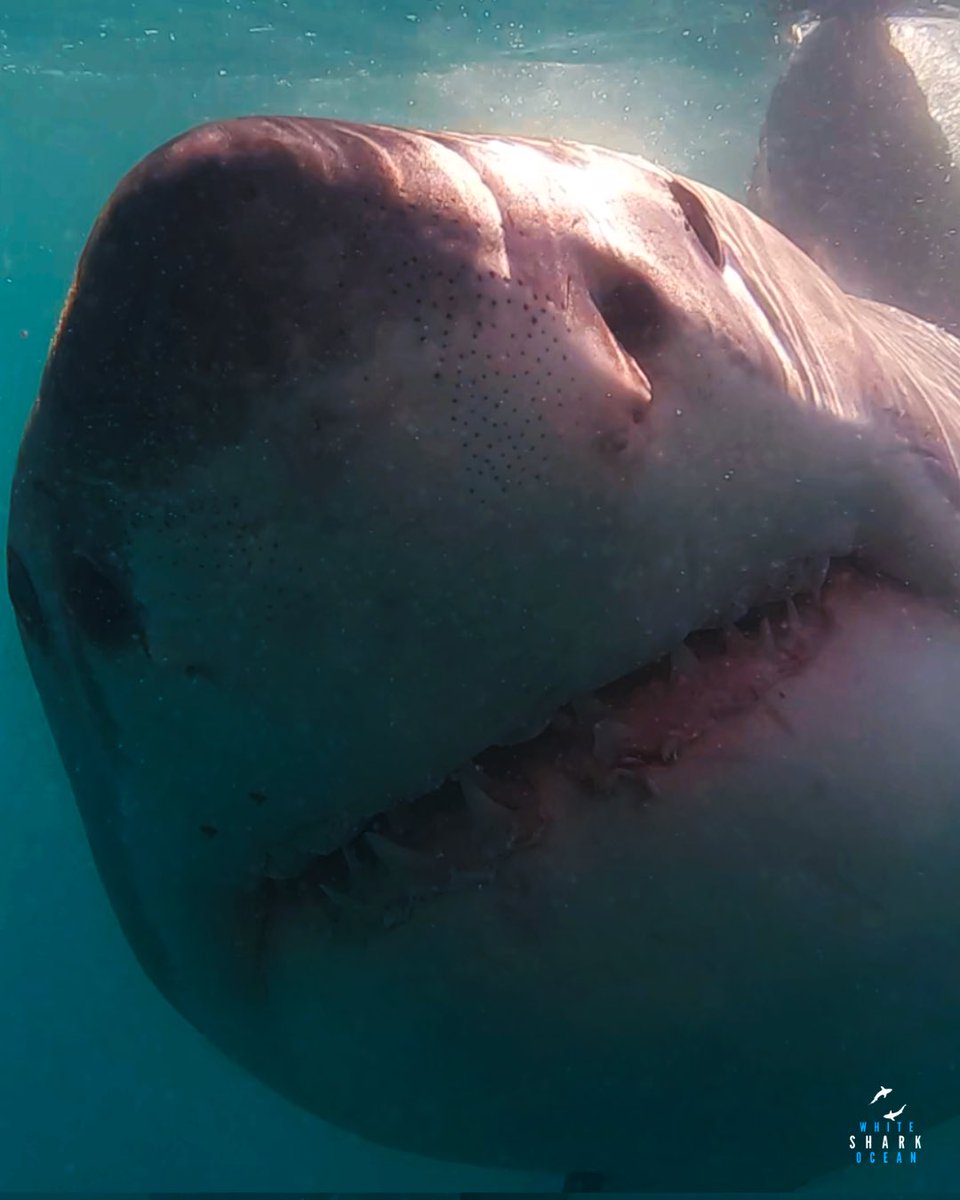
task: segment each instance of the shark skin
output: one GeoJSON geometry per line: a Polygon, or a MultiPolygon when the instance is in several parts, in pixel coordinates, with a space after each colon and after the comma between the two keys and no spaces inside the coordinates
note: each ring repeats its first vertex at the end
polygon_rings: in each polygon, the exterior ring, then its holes
{"type": "Polygon", "coordinates": [[[844,1165],[845,1128],[880,1074],[923,1103],[926,1124],[955,1113],[958,819],[960,343],[909,314],[846,295],[786,238],[733,200],[636,157],[576,144],[259,116],[201,126],[155,150],[122,180],[96,223],[78,266],[18,455],[8,535],[8,582],[26,653],[114,910],[145,971],[180,1013],[237,1062],[317,1115],[387,1144],[454,1160],[557,1170],[643,1188],[781,1189],[844,1165]]]}

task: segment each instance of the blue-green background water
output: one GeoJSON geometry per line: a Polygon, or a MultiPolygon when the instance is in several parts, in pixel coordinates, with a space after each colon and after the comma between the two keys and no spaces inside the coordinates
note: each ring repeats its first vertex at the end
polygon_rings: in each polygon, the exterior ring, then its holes
{"type": "MultiPolygon", "coordinates": [[[[20,431],[36,389],[51,332],[78,254],[98,210],[121,174],[157,143],[204,119],[256,112],[282,112],[439,127],[566,136],[636,150],[739,195],[749,171],[766,103],[781,57],[770,18],[758,5],[691,0],[603,0],[587,6],[574,0],[444,3],[409,0],[367,5],[331,0],[80,0],[8,0],[0,12],[0,521],[6,526],[7,491],[20,431]]],[[[221,1057],[171,1010],[140,973],[106,902],[4,601],[0,608],[0,791],[5,810],[0,856],[0,960],[6,968],[0,1002],[0,1190],[190,1190],[213,1189],[435,1190],[551,1188],[557,1180],[433,1163],[367,1145],[290,1107],[221,1057]]]]}

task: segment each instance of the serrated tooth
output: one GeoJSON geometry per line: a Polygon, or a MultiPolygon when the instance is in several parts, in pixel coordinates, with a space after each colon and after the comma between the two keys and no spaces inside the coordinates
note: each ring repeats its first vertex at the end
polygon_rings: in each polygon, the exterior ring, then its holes
{"type": "Polygon", "coordinates": [[[364,866],[357,857],[355,849],[348,843],[341,848],[341,852],[346,862],[351,877],[355,877],[363,872],[364,866]]]}
{"type": "Polygon", "coordinates": [[[618,761],[631,739],[631,731],[628,726],[611,719],[606,719],[596,723],[593,732],[593,755],[602,766],[612,766],[618,761]]]}
{"type": "Polygon", "coordinates": [[[808,586],[816,602],[820,602],[823,585],[829,572],[830,560],[828,556],[810,560],[810,572],[808,582],[808,586]]]}
{"type": "Polygon", "coordinates": [[[772,656],[776,655],[776,644],[770,620],[765,614],[761,619],[759,629],[760,644],[763,651],[772,656]]]}
{"type": "Polygon", "coordinates": [[[775,600],[783,596],[818,592],[828,571],[830,561],[829,556],[806,556],[793,561],[782,577],[770,581],[774,584],[770,590],[769,600],[775,600]]]}
{"type": "Polygon", "coordinates": [[[514,821],[511,813],[502,805],[493,800],[481,786],[474,770],[469,769],[455,773],[453,777],[459,783],[466,807],[475,826],[485,832],[509,832],[513,830],[514,821]]]}
{"type": "Polygon", "coordinates": [[[645,798],[655,799],[660,797],[660,790],[651,777],[648,771],[644,770],[640,759],[634,760],[628,759],[614,771],[614,775],[623,781],[631,785],[645,798]]]}
{"type": "Polygon", "coordinates": [[[679,678],[692,679],[696,677],[700,669],[700,663],[692,649],[684,641],[670,653],[671,678],[679,678]]]}
{"type": "Polygon", "coordinates": [[[344,911],[354,913],[368,913],[368,909],[346,893],[327,884],[316,884],[317,889],[321,892],[337,907],[344,911]]]}
{"type": "Polygon", "coordinates": [[[648,772],[639,772],[637,776],[639,782],[645,795],[654,799],[659,799],[661,795],[660,789],[648,772]]]}
{"type": "Polygon", "coordinates": [[[437,874],[437,862],[430,856],[402,846],[388,838],[373,831],[363,834],[363,840],[377,858],[392,874],[415,880],[426,880],[429,876],[437,874]]]}
{"type": "Polygon", "coordinates": [[[796,631],[800,629],[802,624],[800,616],[793,598],[788,596],[785,601],[787,621],[788,626],[791,631],[796,631]]]}

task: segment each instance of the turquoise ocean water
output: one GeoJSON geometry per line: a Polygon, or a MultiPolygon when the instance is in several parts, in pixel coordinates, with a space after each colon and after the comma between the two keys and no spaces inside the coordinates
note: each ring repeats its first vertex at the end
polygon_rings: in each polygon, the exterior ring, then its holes
{"type": "MultiPolygon", "coordinates": [[[[422,126],[565,136],[638,151],[740,196],[748,175],[766,102],[782,56],[770,18],[756,5],[699,0],[504,2],[393,0],[375,6],[334,0],[79,0],[5,0],[0,14],[0,520],[5,528],[8,489],[16,448],[75,261],[97,212],[121,174],[158,143],[203,120],[249,113],[283,112],[422,126]]],[[[390,1190],[547,1189],[558,1181],[429,1162],[374,1147],[322,1124],[276,1097],[224,1059],[174,1013],[139,971],[107,903],[4,601],[0,606],[0,789],[4,810],[0,858],[0,960],[5,966],[0,1003],[0,1190],[390,1190]]]]}

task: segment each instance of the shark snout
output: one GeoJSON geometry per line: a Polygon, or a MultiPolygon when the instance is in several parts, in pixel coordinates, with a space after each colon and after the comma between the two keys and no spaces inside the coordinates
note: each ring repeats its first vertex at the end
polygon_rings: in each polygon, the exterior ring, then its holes
{"type": "Polygon", "coordinates": [[[433,173],[440,185],[429,189],[399,148],[392,158],[346,131],[320,139],[303,136],[296,121],[253,118],[200,127],[156,150],[128,174],[104,211],[79,265],[75,287],[64,313],[44,388],[44,405],[88,468],[133,478],[163,475],[243,438],[265,391],[275,404],[307,380],[318,406],[334,389],[330,376],[372,359],[381,329],[429,306],[432,325],[463,311],[471,291],[461,276],[503,266],[483,245],[491,223],[474,213],[448,173],[433,173]]]}
{"type": "Polygon", "coordinates": [[[638,360],[657,351],[667,313],[653,278],[561,215],[548,254],[533,235],[539,218],[497,191],[466,152],[419,133],[252,117],[201,127],[157,149],[123,179],[91,234],[57,332],[19,464],[11,524],[11,587],[37,668],[71,684],[58,690],[64,713],[87,713],[92,735],[129,790],[163,809],[170,794],[195,794],[202,847],[215,829],[217,851],[248,867],[289,832],[310,824],[310,847],[324,849],[381,806],[425,792],[481,749],[543,723],[568,697],[630,668],[642,653],[634,619],[642,562],[602,611],[594,601],[595,582],[611,571],[617,529],[634,527],[637,496],[627,482],[647,451],[651,384],[638,360]],[[230,745],[244,745],[225,767],[200,716],[216,695],[230,745]],[[163,695],[164,722],[148,720],[136,696],[163,695]],[[159,747],[181,746],[176,760],[159,747]]]}

